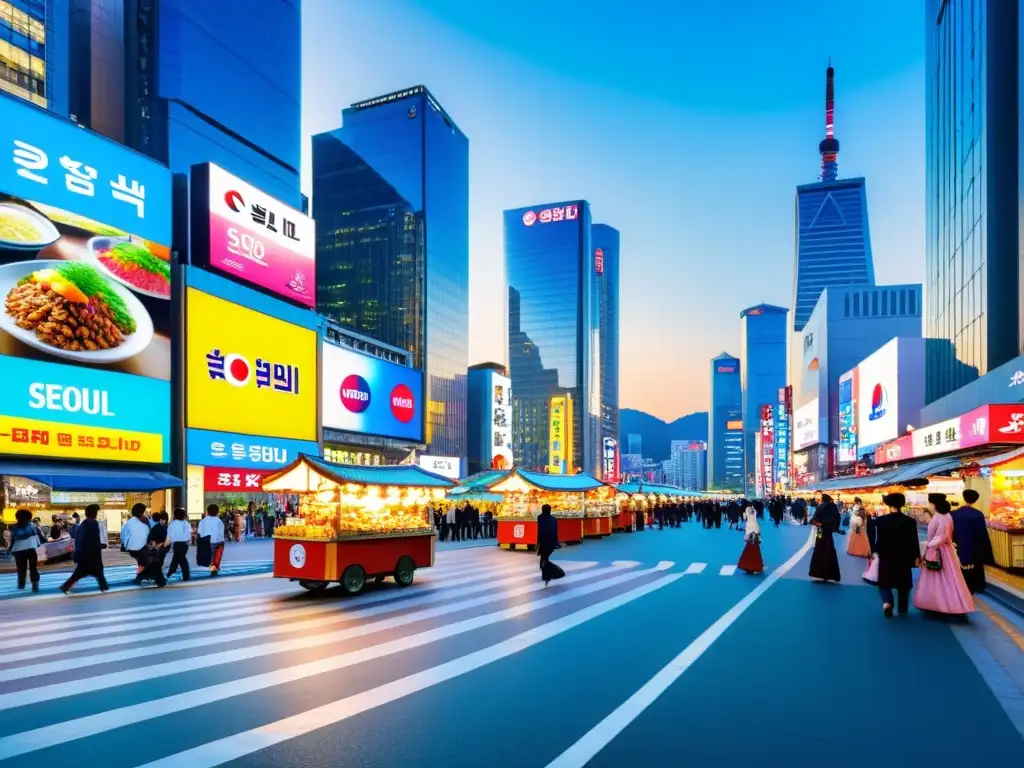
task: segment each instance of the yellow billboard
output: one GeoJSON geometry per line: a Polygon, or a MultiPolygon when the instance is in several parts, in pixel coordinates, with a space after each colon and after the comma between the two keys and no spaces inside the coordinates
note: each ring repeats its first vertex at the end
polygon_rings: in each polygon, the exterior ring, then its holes
{"type": "Polygon", "coordinates": [[[192,288],[187,288],[186,366],[187,370],[187,424],[189,428],[313,441],[317,440],[317,333],[192,288]]]}
{"type": "Polygon", "coordinates": [[[552,474],[570,474],[574,473],[573,456],[574,451],[573,430],[573,404],[571,396],[567,394],[563,396],[552,397],[549,404],[549,447],[548,472],[552,474]]]}

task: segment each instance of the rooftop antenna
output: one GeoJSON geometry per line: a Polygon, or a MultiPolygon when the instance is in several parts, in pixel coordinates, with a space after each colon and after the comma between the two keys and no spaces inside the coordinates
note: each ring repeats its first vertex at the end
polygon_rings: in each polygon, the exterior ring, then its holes
{"type": "Polygon", "coordinates": [[[821,181],[836,181],[838,174],[838,155],[840,147],[839,141],[834,137],[834,69],[829,58],[826,74],[825,121],[826,138],[819,143],[819,150],[821,157],[821,181]]]}

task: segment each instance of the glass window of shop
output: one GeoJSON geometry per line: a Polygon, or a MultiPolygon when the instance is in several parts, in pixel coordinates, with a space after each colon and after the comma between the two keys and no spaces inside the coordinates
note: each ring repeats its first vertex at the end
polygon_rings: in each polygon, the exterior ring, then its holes
{"type": "Polygon", "coordinates": [[[42,2],[19,3],[20,8],[5,0],[0,0],[0,89],[43,107],[47,106],[45,60],[45,8],[42,2]]]}

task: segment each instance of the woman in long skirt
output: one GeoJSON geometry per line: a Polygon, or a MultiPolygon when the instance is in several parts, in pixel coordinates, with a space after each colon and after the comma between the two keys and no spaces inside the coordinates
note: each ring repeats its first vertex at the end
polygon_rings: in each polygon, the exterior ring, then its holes
{"type": "Polygon", "coordinates": [[[834,533],[839,530],[841,517],[837,507],[828,494],[822,494],[820,503],[817,507],[811,522],[815,528],[816,539],[810,565],[809,576],[814,579],[819,579],[825,582],[831,581],[839,582],[841,578],[837,554],[833,538],[834,533]]]}
{"type": "Polygon", "coordinates": [[[760,531],[755,508],[748,507],[745,514],[745,534],[744,539],[746,543],[737,566],[741,570],[751,574],[763,573],[764,567],[760,546],[760,531]]]}
{"type": "Polygon", "coordinates": [[[920,610],[966,618],[975,608],[974,602],[963,576],[957,554],[953,544],[953,521],[950,515],[951,507],[944,494],[929,494],[929,505],[934,515],[929,523],[923,564],[913,598],[914,606],[920,610]]]}
{"type": "Polygon", "coordinates": [[[866,531],[866,524],[865,513],[858,497],[853,506],[850,518],[850,526],[847,553],[853,556],[867,558],[871,557],[872,552],[866,531]]]}

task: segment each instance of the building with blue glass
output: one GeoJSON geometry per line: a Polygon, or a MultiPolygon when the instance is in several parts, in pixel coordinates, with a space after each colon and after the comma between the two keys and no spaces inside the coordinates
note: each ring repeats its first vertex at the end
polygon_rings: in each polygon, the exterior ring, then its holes
{"type": "Polygon", "coordinates": [[[467,411],[469,244],[468,140],[426,87],[418,86],[354,104],[342,111],[342,128],[313,137],[313,215],[316,220],[317,250],[317,309],[337,323],[410,352],[415,366],[426,372],[427,388],[425,437],[430,455],[467,457],[467,411]]]}
{"type": "Polygon", "coordinates": [[[707,467],[709,488],[715,490],[730,490],[741,492],[744,488],[744,434],[741,360],[724,352],[710,361],[710,396],[707,467]]]}
{"type": "Polygon", "coordinates": [[[594,269],[597,274],[600,288],[600,334],[599,365],[601,373],[602,432],[603,438],[619,442],[620,417],[619,404],[619,316],[620,234],[618,230],[606,224],[594,224],[591,229],[594,269]]]}
{"type": "Polygon", "coordinates": [[[504,211],[504,249],[509,292],[509,367],[513,397],[512,451],[519,465],[535,470],[548,466],[552,398],[570,397],[572,401],[572,444],[565,453],[573,458],[572,466],[599,476],[604,432],[601,359],[602,339],[602,274],[595,263],[590,207],[586,201],[579,200],[504,211]]]}
{"type": "Polygon", "coordinates": [[[68,109],[69,50],[68,27],[72,0],[11,0],[0,3],[0,90],[67,117],[68,109]]]}
{"type": "Polygon", "coordinates": [[[787,382],[787,362],[788,308],[766,304],[760,304],[740,312],[741,328],[740,368],[744,430],[744,474],[747,483],[746,491],[753,494],[758,458],[756,451],[756,437],[761,429],[761,407],[767,405],[776,406],[779,389],[784,388],[787,382]]]}
{"type": "Polygon", "coordinates": [[[931,404],[1021,355],[1024,340],[1021,289],[1021,271],[1024,243],[1020,238],[1022,195],[1021,191],[1024,126],[1021,116],[1024,63],[1021,56],[1022,18],[1020,3],[1001,0],[976,0],[972,3],[927,0],[925,22],[926,52],[926,337],[945,341],[944,345],[929,344],[926,353],[927,376],[926,399],[931,404]]]}

